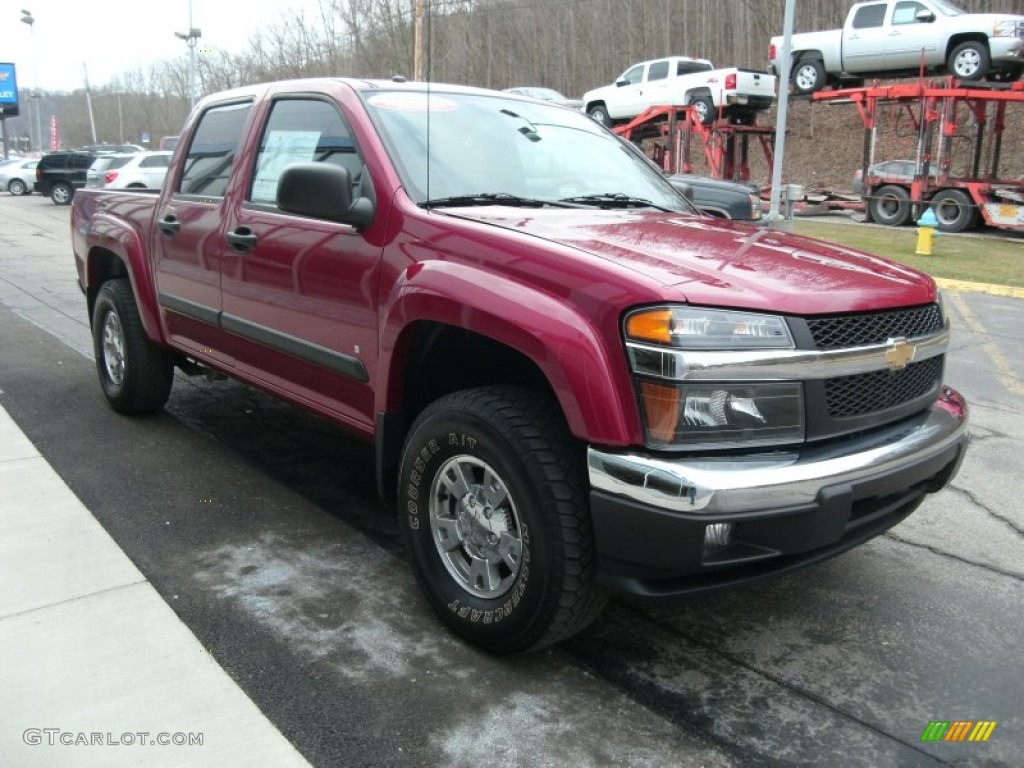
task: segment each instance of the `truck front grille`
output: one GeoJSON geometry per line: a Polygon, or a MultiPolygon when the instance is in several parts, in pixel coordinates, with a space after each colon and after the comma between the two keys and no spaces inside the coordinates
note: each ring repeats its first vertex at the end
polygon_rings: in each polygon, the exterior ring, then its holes
{"type": "Polygon", "coordinates": [[[833,378],[825,381],[825,392],[829,415],[833,418],[847,418],[880,411],[906,403],[923,396],[939,386],[943,368],[943,356],[939,356],[908,365],[900,371],[881,370],[856,375],[833,378]]]}
{"type": "Polygon", "coordinates": [[[904,337],[909,338],[939,332],[943,326],[942,315],[937,304],[912,308],[864,314],[814,318],[806,320],[817,349],[835,349],[883,343],[890,338],[904,337]]]}

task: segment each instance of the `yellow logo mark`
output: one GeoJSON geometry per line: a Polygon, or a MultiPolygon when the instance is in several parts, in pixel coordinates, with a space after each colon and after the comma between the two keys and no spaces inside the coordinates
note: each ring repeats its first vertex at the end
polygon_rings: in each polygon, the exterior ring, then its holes
{"type": "Polygon", "coordinates": [[[916,347],[912,345],[905,338],[901,337],[899,339],[890,339],[889,346],[885,358],[887,363],[893,371],[902,370],[909,362],[913,361],[916,354],[916,347]]]}

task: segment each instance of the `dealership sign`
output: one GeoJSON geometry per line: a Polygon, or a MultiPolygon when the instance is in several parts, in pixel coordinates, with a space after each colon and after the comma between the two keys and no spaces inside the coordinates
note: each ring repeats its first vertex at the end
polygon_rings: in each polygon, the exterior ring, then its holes
{"type": "Polygon", "coordinates": [[[18,90],[14,63],[0,63],[0,116],[5,118],[19,115],[18,106],[18,90]]]}

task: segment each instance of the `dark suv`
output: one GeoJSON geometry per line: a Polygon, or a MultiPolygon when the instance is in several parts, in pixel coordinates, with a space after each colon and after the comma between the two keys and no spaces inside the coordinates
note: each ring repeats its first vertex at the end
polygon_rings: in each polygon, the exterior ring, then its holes
{"type": "Polygon", "coordinates": [[[82,151],[60,151],[43,156],[36,168],[36,181],[34,185],[34,192],[50,197],[55,205],[69,205],[75,190],[85,186],[87,178],[87,171],[97,156],[96,152],[82,151]]]}

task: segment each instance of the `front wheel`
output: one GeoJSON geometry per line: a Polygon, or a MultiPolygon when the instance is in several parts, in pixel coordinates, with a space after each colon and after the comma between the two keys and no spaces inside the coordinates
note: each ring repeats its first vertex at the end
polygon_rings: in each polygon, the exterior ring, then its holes
{"type": "Polygon", "coordinates": [[[956,46],[951,53],[947,62],[947,70],[960,80],[969,81],[978,81],[986,76],[990,67],[990,57],[986,43],[971,40],[956,46]]]}
{"type": "Polygon", "coordinates": [[[587,111],[588,115],[594,120],[602,125],[609,127],[612,125],[612,120],[605,105],[603,104],[597,104],[590,107],[587,111]]]}
{"type": "Polygon", "coordinates": [[[27,194],[27,185],[19,179],[12,179],[9,183],[8,190],[12,196],[21,196],[27,194]]]}
{"type": "Polygon", "coordinates": [[[399,476],[399,514],[409,558],[419,584],[432,608],[452,631],[482,648],[501,654],[523,652],[547,646],[576,633],[598,616],[607,598],[593,583],[594,549],[587,499],[583,449],[571,439],[560,412],[552,400],[535,392],[511,387],[482,387],[444,396],[423,411],[412,427],[404,449],[399,476]]]}
{"type": "Polygon", "coordinates": [[[149,413],[160,409],[167,402],[173,381],[173,365],[168,354],[149,340],[142,325],[130,283],[125,278],[104,282],[96,298],[92,321],[95,360],[103,391],[114,410],[129,415],[149,413]]]}

